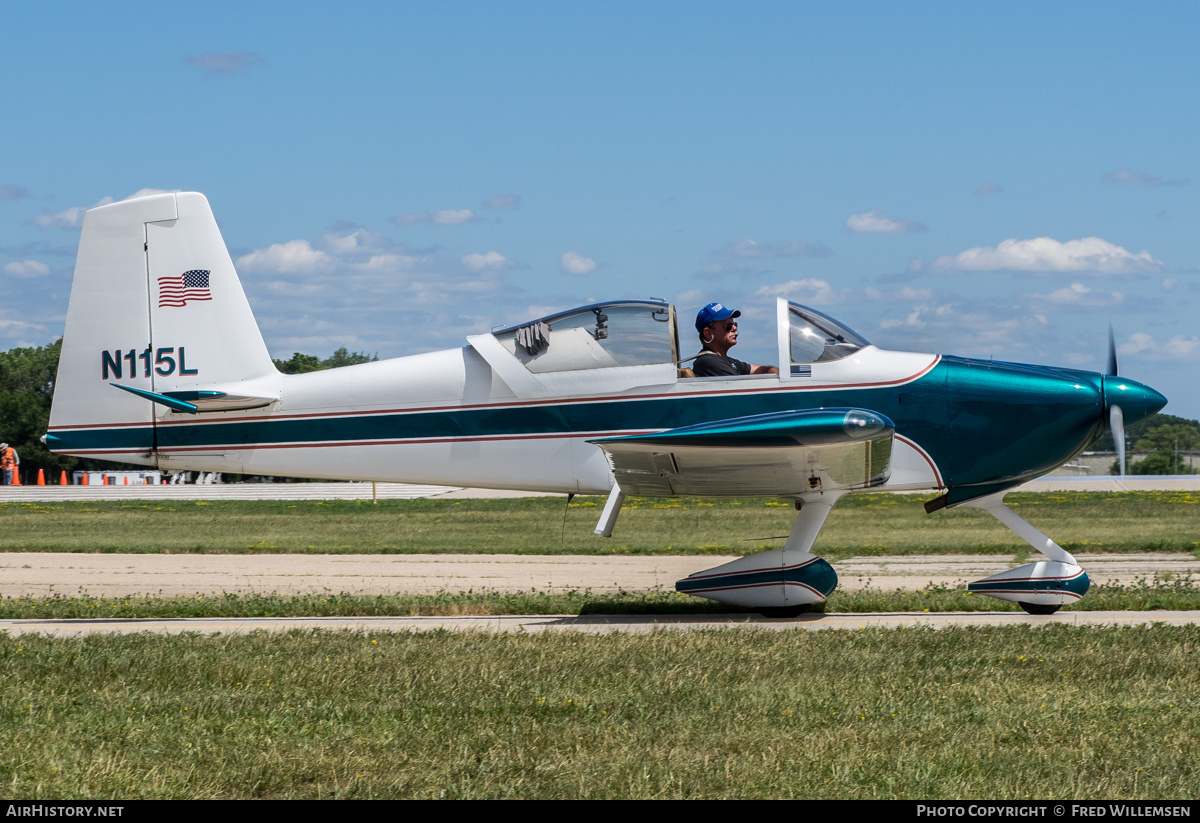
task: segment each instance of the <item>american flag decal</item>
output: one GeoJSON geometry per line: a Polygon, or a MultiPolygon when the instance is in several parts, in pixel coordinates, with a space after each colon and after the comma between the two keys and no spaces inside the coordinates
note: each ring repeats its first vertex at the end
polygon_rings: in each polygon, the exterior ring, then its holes
{"type": "Polygon", "coordinates": [[[190,301],[210,301],[212,298],[209,286],[210,270],[189,270],[178,276],[158,278],[159,294],[158,307],[183,307],[190,301]]]}

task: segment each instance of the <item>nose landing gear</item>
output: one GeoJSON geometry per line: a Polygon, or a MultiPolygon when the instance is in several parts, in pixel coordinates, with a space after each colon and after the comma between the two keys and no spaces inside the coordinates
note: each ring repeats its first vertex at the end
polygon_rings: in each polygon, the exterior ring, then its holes
{"type": "Polygon", "coordinates": [[[1090,579],[1070,554],[1002,503],[1005,492],[1001,492],[961,504],[965,507],[981,509],[991,514],[1049,559],[1023,565],[969,584],[967,591],[1017,603],[1026,612],[1033,615],[1053,615],[1061,606],[1080,600],[1090,587],[1090,579]]]}

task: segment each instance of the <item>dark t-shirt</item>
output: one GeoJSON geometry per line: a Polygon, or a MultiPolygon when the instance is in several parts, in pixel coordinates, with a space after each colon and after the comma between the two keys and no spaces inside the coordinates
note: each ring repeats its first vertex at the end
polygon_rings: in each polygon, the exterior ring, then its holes
{"type": "Polygon", "coordinates": [[[750,375],[752,369],[751,364],[721,355],[705,349],[695,359],[693,363],[693,373],[698,377],[750,375]]]}

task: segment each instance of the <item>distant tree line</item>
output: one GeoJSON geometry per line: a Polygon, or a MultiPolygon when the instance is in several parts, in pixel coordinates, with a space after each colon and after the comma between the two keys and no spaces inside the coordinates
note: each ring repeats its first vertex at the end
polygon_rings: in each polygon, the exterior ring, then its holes
{"type": "Polygon", "coordinates": [[[62,470],[69,473],[77,468],[89,469],[111,467],[111,463],[52,454],[39,439],[46,434],[61,348],[61,339],[50,345],[41,347],[16,348],[0,353],[0,441],[9,443],[18,452],[22,482],[35,482],[38,468],[46,470],[47,482],[56,483],[62,470]]]}
{"type": "MultiPolygon", "coordinates": [[[[57,483],[63,470],[69,475],[76,470],[98,471],[113,468],[112,462],[54,454],[47,449],[40,439],[47,431],[61,348],[61,339],[52,344],[40,347],[16,348],[0,353],[0,441],[9,443],[19,454],[22,483],[36,482],[38,469],[43,469],[48,483],[57,483]]],[[[276,367],[284,373],[294,374],[375,361],[379,357],[349,351],[344,346],[325,359],[296,352],[288,361],[274,360],[276,367]]]]}
{"type": "Polygon", "coordinates": [[[371,356],[358,352],[349,352],[346,347],[340,347],[327,359],[321,360],[315,356],[298,352],[294,352],[292,357],[286,361],[277,359],[273,361],[279,371],[288,374],[295,374],[378,361],[378,354],[371,356]]]}
{"type": "MultiPolygon", "coordinates": [[[[1200,472],[1191,468],[1177,453],[1200,450],[1200,422],[1167,414],[1157,414],[1149,418],[1126,427],[1127,474],[1152,475],[1193,474],[1200,472]],[[1128,463],[1132,451],[1149,452],[1146,458],[1136,463],[1128,463]]],[[[1116,451],[1111,432],[1107,431],[1088,448],[1092,451],[1116,451]]],[[[1109,474],[1119,474],[1119,463],[1114,460],[1109,474]]]]}

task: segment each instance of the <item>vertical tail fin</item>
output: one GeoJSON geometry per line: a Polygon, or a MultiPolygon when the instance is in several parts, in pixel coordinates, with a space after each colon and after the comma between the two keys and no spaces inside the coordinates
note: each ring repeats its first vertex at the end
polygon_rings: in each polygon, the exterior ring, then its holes
{"type": "Polygon", "coordinates": [[[154,398],[227,396],[231,387],[236,394],[264,394],[253,384],[278,377],[205,197],[197,193],[167,193],[136,198],[92,209],[85,215],[46,444],[54,451],[155,465],[155,421],[182,408],[154,398]]]}

